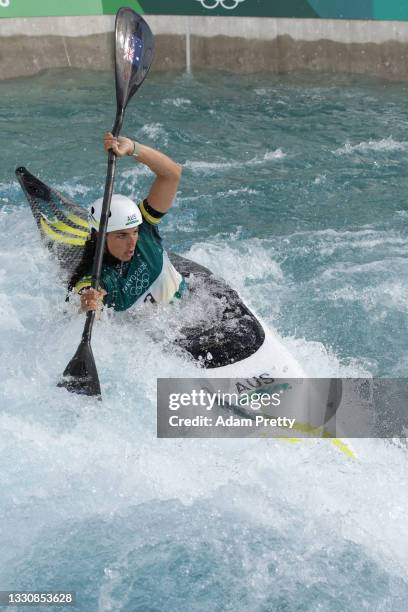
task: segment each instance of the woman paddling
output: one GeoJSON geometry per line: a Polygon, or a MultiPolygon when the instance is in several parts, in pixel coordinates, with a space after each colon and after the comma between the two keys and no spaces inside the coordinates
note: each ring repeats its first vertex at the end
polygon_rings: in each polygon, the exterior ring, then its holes
{"type": "Polygon", "coordinates": [[[126,196],[113,194],[108,221],[105,250],[99,291],[91,288],[91,274],[102,208],[103,198],[96,200],[90,207],[90,220],[91,234],[86,243],[83,256],[69,282],[68,289],[80,293],[82,311],[98,310],[102,303],[120,312],[139,302],[169,302],[173,299],[181,296],[185,288],[185,281],[171,263],[162,245],[157,226],[163,216],[169,209],[174,201],[181,174],[181,166],[159,151],[133,141],[126,137],[115,138],[110,132],[104,136],[104,151],[112,150],[118,157],[131,156],[137,161],[149,167],[156,175],[146,199],[138,205],[126,196]]]}

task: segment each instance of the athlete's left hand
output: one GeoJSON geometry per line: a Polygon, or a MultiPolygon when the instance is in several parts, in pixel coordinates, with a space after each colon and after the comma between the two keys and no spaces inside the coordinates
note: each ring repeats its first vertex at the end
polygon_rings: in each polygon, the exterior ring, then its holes
{"type": "Polygon", "coordinates": [[[82,290],[80,294],[81,310],[82,312],[93,311],[97,312],[101,310],[103,306],[103,299],[107,292],[103,289],[98,290],[91,288],[87,288],[82,290]]]}
{"type": "Polygon", "coordinates": [[[134,142],[130,139],[123,136],[115,137],[109,132],[104,135],[104,148],[107,153],[110,149],[119,157],[123,157],[127,155],[132,155],[134,148],[134,142]]]}

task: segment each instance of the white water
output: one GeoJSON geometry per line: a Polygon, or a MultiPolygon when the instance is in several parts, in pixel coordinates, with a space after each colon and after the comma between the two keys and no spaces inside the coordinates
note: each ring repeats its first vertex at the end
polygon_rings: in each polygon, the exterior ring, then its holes
{"type": "MultiPolygon", "coordinates": [[[[83,322],[72,306],[66,307],[59,270],[44,248],[11,170],[0,184],[4,202],[0,211],[0,345],[0,430],[0,516],[0,588],[72,588],[78,592],[81,612],[155,610],[281,610],[406,610],[408,575],[406,445],[400,441],[351,440],[356,459],[327,440],[157,440],[156,435],[156,377],[196,376],[196,367],[164,349],[150,336],[173,331],[162,327],[170,309],[105,317],[96,327],[92,344],[105,397],[102,403],[69,394],[55,384],[77,346],[83,322]]],[[[241,79],[220,107],[207,85],[197,92],[184,81],[171,92],[159,82],[158,95],[146,95],[132,133],[156,146],[180,147],[179,158],[186,152],[184,183],[173,213],[165,222],[164,234],[171,246],[224,277],[281,336],[284,343],[312,376],[360,376],[378,371],[406,375],[408,363],[400,316],[406,317],[404,250],[407,242],[400,228],[404,219],[404,161],[382,192],[384,173],[395,169],[408,138],[389,139],[390,126],[380,127],[384,104],[366,113],[366,104],[377,104],[375,93],[359,102],[358,91],[347,104],[356,104],[355,114],[332,110],[346,91],[343,86],[332,93],[302,86],[278,95],[272,112],[268,112],[276,87],[256,88],[261,107],[251,99],[245,120],[236,123],[231,108],[240,99],[241,79]],[[378,183],[372,178],[355,174],[354,156],[377,163],[378,183]],[[229,144],[232,126],[245,128],[253,122],[251,137],[238,131],[230,149],[214,154],[214,140],[229,144]],[[376,128],[362,125],[359,103],[376,128]],[[325,115],[325,94],[334,98],[325,115]],[[397,357],[387,361],[390,343],[397,357]]],[[[33,109],[49,130],[43,143],[16,143],[17,151],[9,153],[3,167],[25,163],[48,181],[54,176],[61,191],[85,203],[100,195],[105,158],[88,171],[89,155],[82,145],[90,146],[79,117],[86,87],[94,87],[102,106],[83,108],[95,134],[111,121],[101,96],[100,75],[62,93],[52,116],[44,106],[44,92],[58,91],[48,75],[29,82],[25,97],[16,83],[9,107],[25,117],[17,102],[33,95],[23,132],[28,135],[33,109]],[[62,108],[68,113],[77,110],[65,133],[60,133],[62,108]],[[52,135],[57,157],[51,159],[45,147],[52,135]]],[[[118,175],[117,189],[139,197],[151,180],[147,172],[125,165],[118,175]]],[[[4,130],[16,130],[8,120],[4,130]]]]}
{"type": "MultiPolygon", "coordinates": [[[[307,524],[319,524],[318,548],[339,540],[357,543],[384,571],[406,578],[407,548],[401,532],[407,500],[405,474],[406,448],[379,440],[353,442],[358,458],[354,461],[326,441],[290,443],[261,440],[185,441],[155,439],[155,382],[157,376],[195,376],[196,367],[163,352],[143,331],[141,316],[134,321],[134,327],[120,317],[110,317],[97,324],[93,344],[105,398],[103,404],[72,395],[54,385],[76,346],[82,325],[80,316],[64,314],[63,290],[58,282],[58,269],[40,243],[27,208],[1,214],[4,240],[0,254],[2,266],[0,323],[2,330],[2,356],[0,375],[3,382],[1,424],[2,431],[1,454],[3,494],[2,511],[8,527],[1,533],[7,557],[18,556],[37,539],[46,522],[52,529],[69,520],[81,521],[95,514],[106,517],[147,501],[177,499],[183,504],[193,504],[203,497],[232,510],[230,495],[218,503],[213,496],[220,490],[233,492],[233,511],[259,527],[273,524],[278,531],[291,530],[290,512],[303,513],[307,530],[296,535],[309,547],[317,536],[308,532],[307,524]],[[278,516],[274,508],[277,501],[293,509],[285,516],[278,516]],[[11,236],[11,226],[22,236],[18,245],[11,236]]],[[[252,255],[243,248],[238,254],[230,247],[217,255],[217,244],[202,250],[199,244],[187,254],[204,265],[217,262],[216,270],[234,285],[240,284],[230,265],[228,253],[247,273],[241,280],[258,278],[266,273],[261,264],[251,266],[252,255]]],[[[317,375],[362,373],[351,364],[345,368],[319,344],[288,338],[284,339],[308,368],[312,364],[317,375]]],[[[268,267],[272,279],[282,280],[282,272],[278,264],[268,267]]]]}

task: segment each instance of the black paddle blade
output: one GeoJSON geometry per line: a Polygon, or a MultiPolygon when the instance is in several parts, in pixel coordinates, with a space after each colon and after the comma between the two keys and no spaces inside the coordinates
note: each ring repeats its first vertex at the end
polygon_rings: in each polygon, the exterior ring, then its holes
{"type": "Polygon", "coordinates": [[[128,102],[143,82],[148,73],[153,59],[154,49],[154,40],[153,35],[148,25],[142,17],[129,8],[120,8],[116,16],[115,30],[116,44],[115,66],[116,74],[116,93],[118,110],[124,111],[128,102]]]}
{"type": "Polygon", "coordinates": [[[58,383],[58,387],[63,387],[71,392],[91,396],[97,396],[101,400],[101,391],[99,379],[91,346],[88,342],[82,341],[79,346],[74,356],[67,366],[63,374],[63,379],[58,383]]]}

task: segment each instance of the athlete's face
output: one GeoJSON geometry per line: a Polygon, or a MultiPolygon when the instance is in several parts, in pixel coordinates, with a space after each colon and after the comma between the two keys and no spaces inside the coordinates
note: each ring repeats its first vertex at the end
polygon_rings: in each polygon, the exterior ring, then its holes
{"type": "Polygon", "coordinates": [[[107,233],[107,246],[110,253],[119,260],[125,262],[130,260],[134,253],[139,235],[139,227],[125,229],[107,233]]]}

